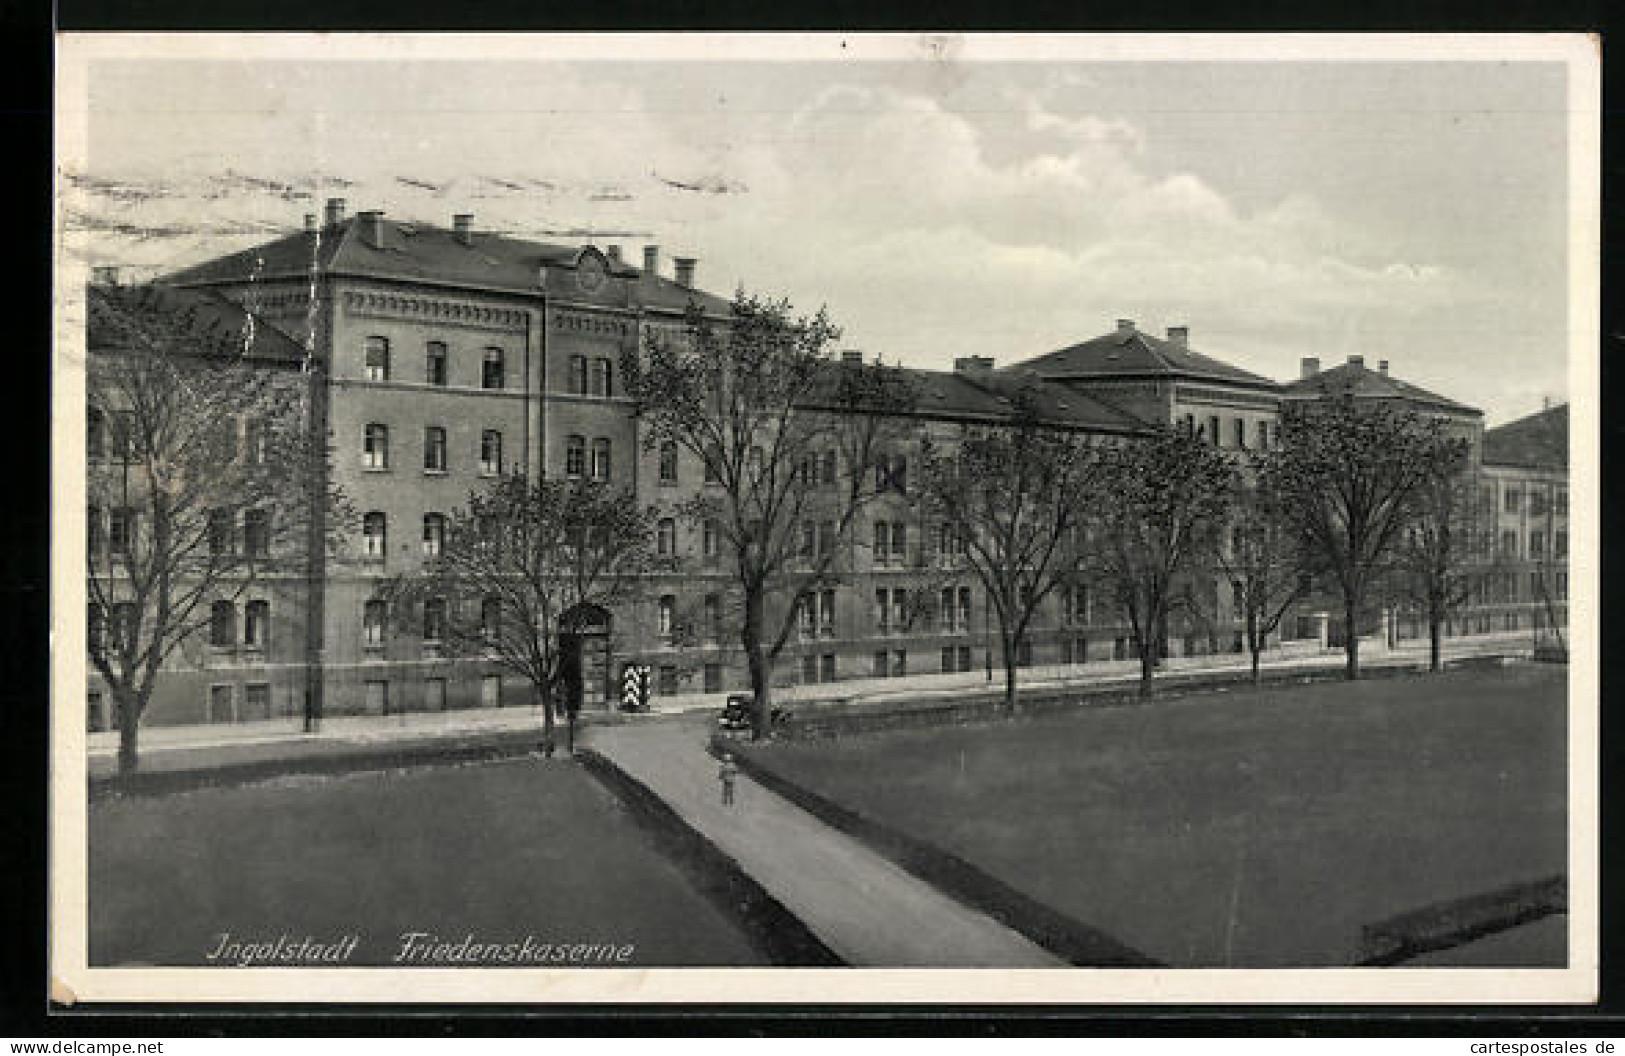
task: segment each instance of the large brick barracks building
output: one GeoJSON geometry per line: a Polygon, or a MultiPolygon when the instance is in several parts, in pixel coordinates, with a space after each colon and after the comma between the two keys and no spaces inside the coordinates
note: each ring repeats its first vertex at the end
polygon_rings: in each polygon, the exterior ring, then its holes
{"type": "MultiPolygon", "coordinates": [[[[680,332],[689,303],[723,317],[730,302],[696,287],[696,260],[677,257],[668,274],[654,245],[630,260],[616,247],[549,245],[481,232],[467,214],[445,227],[397,222],[374,210],[347,217],[343,200],[333,200],[302,232],[169,275],[155,284],[178,303],[189,299],[264,325],[283,365],[304,359],[314,427],[328,431],[332,473],[357,514],[341,548],[324,558],[311,590],[262,600],[270,609],[270,640],[186,653],[159,684],[145,721],[162,725],[297,717],[313,696],[322,715],[380,713],[528,704],[528,689],[487,659],[443,656],[437,642],[399,631],[374,595],[384,579],[415,569],[440,541],[444,518],[484,480],[509,471],[594,478],[628,486],[640,501],[671,508],[702,485],[700,466],[647,451],[618,375],[621,357],[655,331],[680,332]]],[[[1285,386],[1197,352],[1183,327],[1152,337],[1125,318],[1103,336],[1001,368],[984,356],[959,360],[952,371],[913,370],[922,429],[1004,421],[1012,406],[1002,393],[1017,381],[1042,395],[1042,413],[1056,425],[1086,433],[1133,437],[1168,425],[1190,427],[1226,449],[1272,445],[1280,404],[1351,386],[1374,398],[1396,398],[1459,418],[1482,449],[1493,487],[1517,492],[1519,551],[1566,557],[1566,526],[1546,523],[1566,508],[1566,435],[1535,458],[1524,443],[1500,465],[1477,412],[1352,361],[1323,372],[1306,360],[1305,376],[1285,386]]],[[[820,591],[774,673],[781,685],[973,670],[999,664],[991,613],[971,571],[946,569],[904,474],[896,493],[868,508],[837,587],[820,591]],[[904,599],[926,582],[940,598],[927,620],[905,614],[904,599]]],[[[714,612],[726,577],[695,526],[675,515],[660,533],[687,569],[611,619],[601,648],[589,655],[588,707],[612,706],[625,662],[650,665],[660,693],[725,692],[749,684],[732,628],[708,621],[697,635],[672,636],[674,612],[714,612]]],[[[1025,665],[1091,664],[1130,657],[1131,631],[1115,607],[1081,589],[1057,592],[1019,656],[1025,665]]],[[[1536,626],[1529,571],[1460,626],[1458,633],[1536,626]]],[[[1220,590],[1210,625],[1174,628],[1172,654],[1239,650],[1239,628],[1227,612],[1228,592],[1220,590]]],[[[90,727],[109,729],[105,690],[92,673],[90,727]]],[[[1324,621],[1293,619],[1286,638],[1326,636],[1324,621]]],[[[1567,571],[1540,567],[1552,587],[1567,571]]],[[[92,285],[91,298],[115,295],[92,285]]]]}

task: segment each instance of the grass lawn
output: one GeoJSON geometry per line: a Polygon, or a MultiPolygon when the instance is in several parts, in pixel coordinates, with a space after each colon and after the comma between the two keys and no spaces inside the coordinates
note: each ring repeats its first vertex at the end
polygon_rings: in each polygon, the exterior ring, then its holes
{"type": "Polygon", "coordinates": [[[336,777],[289,778],[261,785],[92,802],[89,818],[90,964],[207,965],[223,934],[255,942],[360,934],[351,965],[390,965],[405,931],[426,932],[450,942],[510,943],[633,944],[628,964],[640,966],[757,965],[765,962],[733,919],[714,908],[636,824],[619,800],[573,762],[524,760],[336,777]]]}
{"type": "Polygon", "coordinates": [[[1456,671],[1422,678],[1250,689],[1005,723],[869,735],[761,749],[755,756],[783,776],[850,809],[957,854],[1020,891],[1167,963],[1182,966],[1300,966],[1350,964],[1359,956],[1360,928],[1417,908],[1566,872],[1566,670],[1556,666],[1530,665],[1487,671],[1456,671]]]}

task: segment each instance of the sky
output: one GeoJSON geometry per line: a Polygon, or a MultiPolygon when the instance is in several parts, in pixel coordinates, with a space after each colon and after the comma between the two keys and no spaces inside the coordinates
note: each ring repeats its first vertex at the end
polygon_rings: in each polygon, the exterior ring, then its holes
{"type": "Polygon", "coordinates": [[[988,355],[1005,365],[1096,336],[1130,317],[1148,334],[1188,325],[1192,347],[1280,381],[1298,377],[1300,358],[1389,360],[1394,375],[1481,408],[1491,426],[1567,397],[1567,121],[1564,66],[1538,62],[754,61],[98,61],[90,67],[87,165],[64,185],[68,239],[85,258],[143,278],[294,230],[331,195],[399,218],[448,225],[454,212],[474,212],[476,226],[559,243],[619,244],[635,262],[645,242],[698,260],[697,284],[726,296],[740,287],[828,310],[844,331],[841,345],[895,363],[948,369],[956,356],[988,355]]]}

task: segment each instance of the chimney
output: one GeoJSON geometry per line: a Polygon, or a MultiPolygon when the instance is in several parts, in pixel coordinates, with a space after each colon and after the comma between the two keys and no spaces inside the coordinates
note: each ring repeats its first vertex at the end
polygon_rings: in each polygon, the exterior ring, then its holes
{"type": "Polygon", "coordinates": [[[1350,354],[1347,361],[1349,365],[1363,368],[1364,360],[1362,354],[1350,354]]]}
{"type": "Polygon", "coordinates": [[[694,277],[697,259],[688,257],[674,257],[675,277],[677,284],[685,288],[693,288],[694,277]]]}
{"type": "Polygon", "coordinates": [[[644,245],[643,250],[643,271],[646,278],[653,278],[658,274],[659,250],[658,245],[644,245]]]}
{"type": "Polygon", "coordinates": [[[357,216],[362,240],[369,246],[375,249],[381,249],[383,236],[382,224],[383,212],[379,210],[360,211],[357,216]]]}
{"type": "Polygon", "coordinates": [[[330,198],[326,200],[325,215],[325,227],[333,227],[342,223],[345,218],[346,201],[342,198],[330,198]]]}
{"type": "Polygon", "coordinates": [[[1189,328],[1185,326],[1171,326],[1167,328],[1167,338],[1169,342],[1180,348],[1186,348],[1188,345],[1188,340],[1189,328]]]}
{"type": "Polygon", "coordinates": [[[1115,321],[1118,333],[1130,333],[1134,331],[1135,327],[1134,320],[1127,318],[1120,318],[1115,321]]]}
{"type": "Polygon", "coordinates": [[[457,242],[466,246],[472,244],[472,238],[473,214],[460,213],[453,216],[454,234],[457,242]]]}
{"type": "Polygon", "coordinates": [[[1379,361],[1379,374],[1384,377],[1387,377],[1389,372],[1389,360],[1383,359],[1379,361]]]}
{"type": "Polygon", "coordinates": [[[983,356],[960,357],[954,360],[954,372],[958,374],[976,375],[990,373],[994,366],[995,360],[991,357],[983,356]]]}
{"type": "Polygon", "coordinates": [[[841,351],[841,362],[845,363],[862,364],[862,351],[858,349],[846,349],[841,351]]]}
{"type": "Polygon", "coordinates": [[[1320,360],[1316,357],[1303,357],[1301,361],[1300,378],[1308,378],[1320,372],[1320,360]]]}
{"type": "Polygon", "coordinates": [[[307,234],[314,233],[317,229],[317,216],[313,213],[306,213],[304,216],[304,229],[307,234]]]}
{"type": "Polygon", "coordinates": [[[622,252],[622,247],[618,244],[612,244],[607,247],[607,255],[608,259],[613,266],[619,267],[623,263],[622,252]]]}
{"type": "Polygon", "coordinates": [[[92,272],[92,284],[99,286],[119,286],[119,268],[115,265],[102,265],[93,267],[92,272]]]}

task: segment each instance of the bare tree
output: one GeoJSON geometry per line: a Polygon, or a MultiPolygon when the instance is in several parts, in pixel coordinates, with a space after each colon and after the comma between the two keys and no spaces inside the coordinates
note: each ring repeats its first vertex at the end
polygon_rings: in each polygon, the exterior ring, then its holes
{"type": "Polygon", "coordinates": [[[1216,563],[1231,588],[1235,612],[1243,618],[1245,642],[1250,655],[1252,680],[1256,683],[1261,679],[1260,659],[1269,635],[1276,631],[1289,608],[1302,595],[1306,568],[1283,507],[1283,497],[1271,486],[1272,478],[1263,468],[1274,454],[1270,450],[1251,452],[1234,477],[1228,498],[1224,537],[1218,542],[1216,563]]]}
{"type": "Polygon", "coordinates": [[[900,419],[913,405],[912,389],[902,371],[873,364],[835,361],[830,350],[839,333],[822,311],[810,317],[796,316],[788,302],[763,300],[740,292],[727,319],[715,319],[691,303],[681,335],[651,333],[641,353],[623,356],[623,372],[651,451],[671,443],[703,466],[706,485],[681,508],[686,517],[715,531],[737,585],[742,610],[739,633],[754,692],[754,737],[766,736],[771,722],[771,669],[795,629],[798,603],[829,582],[839,553],[848,549],[858,517],[872,502],[902,482],[888,475],[894,445],[905,435],[900,419]]]}
{"type": "Polygon", "coordinates": [[[1341,397],[1286,405],[1282,410],[1279,452],[1265,467],[1266,485],[1279,494],[1291,528],[1317,567],[1325,572],[1341,596],[1346,623],[1345,646],[1347,678],[1358,679],[1359,622],[1371,590],[1384,573],[1405,530],[1416,521],[1421,493],[1430,477],[1432,460],[1446,429],[1444,421],[1382,402],[1341,397]]]}
{"type": "Polygon", "coordinates": [[[971,429],[955,443],[943,445],[928,434],[921,440],[923,502],[926,509],[948,526],[957,548],[984,588],[998,622],[1005,679],[1004,707],[1012,710],[1016,703],[1018,650],[1042,602],[1062,583],[1071,581],[1079,560],[1077,532],[1081,525],[1083,505],[1096,491],[1102,474],[1100,453],[1082,435],[1042,422],[1018,390],[1011,398],[1015,411],[1010,424],[971,429]]]}
{"type": "Polygon", "coordinates": [[[1154,670],[1166,651],[1168,619],[1186,593],[1187,579],[1212,572],[1206,562],[1213,554],[1233,466],[1215,446],[1182,431],[1166,430],[1150,439],[1127,444],[1109,451],[1100,488],[1091,499],[1092,561],[1130,621],[1141,666],[1141,694],[1152,693],[1154,670]]]}
{"type": "Polygon", "coordinates": [[[544,715],[544,746],[552,748],[560,707],[570,721],[570,746],[573,750],[575,706],[558,692],[569,682],[575,657],[560,641],[581,631],[585,613],[611,609],[639,596],[658,563],[652,552],[653,510],[638,505],[633,495],[596,482],[535,479],[516,473],[501,477],[470,494],[467,505],[447,515],[437,553],[427,555],[421,571],[395,577],[382,586],[379,597],[391,607],[395,626],[440,643],[450,657],[482,656],[528,681],[544,715]]]}
{"type": "Polygon", "coordinates": [[[87,395],[91,450],[88,470],[90,661],[108,685],[118,716],[121,772],[139,768],[139,728],[166,659],[210,628],[227,629],[222,618],[257,583],[296,580],[306,574],[315,549],[334,543],[346,503],[330,480],[326,439],[312,437],[307,418],[310,377],[287,363],[260,360],[252,331],[222,334],[157,292],[95,291],[90,299],[87,395]]]}

